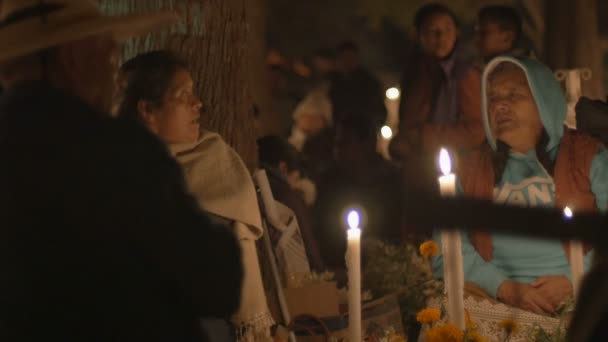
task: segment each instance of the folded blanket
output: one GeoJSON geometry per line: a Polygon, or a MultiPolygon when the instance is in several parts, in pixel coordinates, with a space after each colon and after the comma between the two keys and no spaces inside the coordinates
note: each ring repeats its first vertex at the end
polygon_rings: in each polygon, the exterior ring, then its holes
{"type": "Polygon", "coordinates": [[[274,322],[269,312],[263,287],[255,241],[262,236],[263,230],[256,192],[251,176],[239,155],[216,133],[204,132],[196,143],[169,145],[171,152],[183,167],[190,191],[194,194],[203,210],[231,221],[231,226],[240,241],[243,259],[244,276],[240,310],[231,318],[237,329],[238,341],[259,341],[270,338],[270,328],[274,322]]]}

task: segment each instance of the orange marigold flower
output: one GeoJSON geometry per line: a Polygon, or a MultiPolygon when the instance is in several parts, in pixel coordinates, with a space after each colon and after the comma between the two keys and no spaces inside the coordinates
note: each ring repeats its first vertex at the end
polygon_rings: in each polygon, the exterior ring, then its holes
{"type": "Polygon", "coordinates": [[[418,312],[417,316],[416,317],[417,321],[422,324],[430,324],[438,321],[441,317],[441,313],[439,309],[435,308],[427,308],[418,312]]]}
{"type": "Polygon", "coordinates": [[[519,326],[515,320],[510,319],[502,320],[499,324],[499,326],[507,332],[507,334],[514,334],[518,332],[519,330],[519,326]]]}
{"type": "Polygon", "coordinates": [[[441,325],[441,329],[442,341],[447,342],[463,342],[464,340],[464,332],[454,325],[455,324],[448,323],[442,326],[441,325]]]}
{"type": "Polygon", "coordinates": [[[425,333],[426,341],[429,342],[442,342],[442,340],[441,327],[437,326],[430,329],[425,333]]]}
{"type": "Polygon", "coordinates": [[[467,341],[472,342],[488,342],[488,341],[485,337],[481,336],[478,332],[474,331],[467,333],[467,341]]]}
{"type": "Polygon", "coordinates": [[[427,241],[421,244],[419,248],[420,254],[426,259],[431,258],[429,257],[435,256],[439,254],[439,248],[438,244],[434,241],[430,240],[432,241],[427,241]]]}
{"type": "Polygon", "coordinates": [[[448,323],[447,324],[441,325],[436,326],[428,330],[425,334],[427,342],[464,342],[464,334],[459,328],[452,324],[448,323]]]}

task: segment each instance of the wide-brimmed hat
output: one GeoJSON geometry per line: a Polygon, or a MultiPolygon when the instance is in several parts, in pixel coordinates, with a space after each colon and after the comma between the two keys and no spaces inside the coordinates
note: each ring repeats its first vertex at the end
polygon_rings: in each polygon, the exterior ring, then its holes
{"type": "Polygon", "coordinates": [[[104,16],[93,0],[0,0],[0,63],[10,59],[30,54],[34,52],[69,42],[104,33],[112,33],[117,41],[121,41],[156,30],[173,23],[177,20],[177,16],[170,12],[115,16],[104,16]]]}

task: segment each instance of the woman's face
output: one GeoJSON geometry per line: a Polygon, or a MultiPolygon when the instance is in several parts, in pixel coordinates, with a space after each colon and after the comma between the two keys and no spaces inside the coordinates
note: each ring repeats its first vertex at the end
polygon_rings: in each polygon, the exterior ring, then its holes
{"type": "Polygon", "coordinates": [[[156,109],[144,108],[150,105],[145,105],[139,108],[143,115],[145,124],[167,144],[196,142],[200,134],[200,111],[202,104],[199,98],[194,94],[193,87],[193,81],[190,74],[187,70],[178,70],[175,74],[163,98],[161,107],[156,109]]]}
{"type": "Polygon", "coordinates": [[[510,68],[490,75],[488,91],[487,92],[490,126],[495,137],[509,145],[516,151],[525,153],[534,148],[539,141],[543,128],[538,109],[524,72],[515,66],[510,68]]]}
{"type": "Polygon", "coordinates": [[[439,13],[430,16],[423,24],[420,32],[418,32],[420,43],[425,53],[436,58],[441,59],[448,57],[452,52],[455,46],[458,35],[458,30],[453,18],[447,14],[439,13]]]}

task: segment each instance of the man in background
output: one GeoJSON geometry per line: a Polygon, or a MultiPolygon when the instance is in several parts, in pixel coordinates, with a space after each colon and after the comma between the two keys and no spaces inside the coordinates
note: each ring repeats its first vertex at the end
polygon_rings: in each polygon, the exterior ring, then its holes
{"type": "Polygon", "coordinates": [[[199,319],[228,317],[239,307],[242,273],[241,254],[234,236],[224,227],[212,225],[186,190],[182,171],[161,142],[138,123],[110,118],[120,41],[175,22],[174,14],[136,15],[107,18],[100,13],[95,2],[90,0],[56,0],[51,3],[29,0],[3,0],[0,4],[0,82],[5,90],[0,103],[0,221],[0,341],[206,341],[199,319]]]}
{"type": "Polygon", "coordinates": [[[516,9],[508,6],[496,5],[483,7],[478,14],[478,26],[477,30],[478,36],[477,44],[480,55],[485,62],[496,56],[505,54],[517,57],[529,56],[531,53],[522,47],[522,21],[520,16],[516,9]]]}

